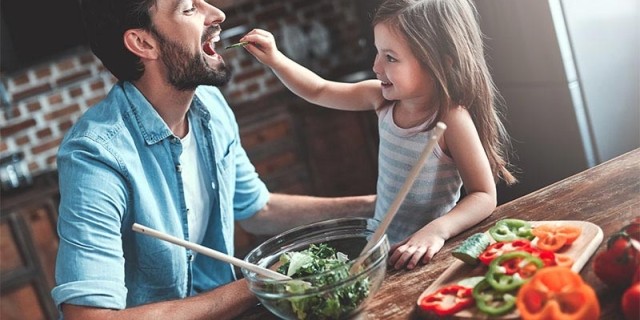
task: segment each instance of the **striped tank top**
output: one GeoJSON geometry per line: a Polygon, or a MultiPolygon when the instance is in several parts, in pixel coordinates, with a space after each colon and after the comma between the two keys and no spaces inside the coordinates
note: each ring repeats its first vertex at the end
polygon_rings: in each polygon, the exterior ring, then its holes
{"type": "MultiPolygon", "coordinates": [[[[391,243],[400,242],[433,220],[449,212],[456,204],[460,196],[462,181],[453,159],[446,155],[436,143],[433,153],[429,155],[421,171],[388,228],[387,235],[391,243]]],[[[375,212],[375,217],[378,221],[382,221],[388,209],[396,197],[432,133],[431,131],[424,131],[429,124],[428,122],[406,129],[398,127],[393,120],[393,105],[378,110],[378,119],[380,140],[378,162],[377,198],[375,212]]]]}

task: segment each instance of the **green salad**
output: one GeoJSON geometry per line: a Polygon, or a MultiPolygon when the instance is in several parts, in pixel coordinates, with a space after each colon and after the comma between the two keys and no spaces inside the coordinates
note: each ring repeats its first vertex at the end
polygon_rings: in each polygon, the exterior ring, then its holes
{"type": "MultiPolygon", "coordinates": [[[[315,287],[321,287],[339,282],[349,277],[348,256],[323,243],[317,245],[313,244],[306,250],[295,252],[287,252],[280,256],[281,265],[277,271],[293,278],[285,287],[286,292],[294,294],[304,292],[315,287]],[[304,281],[295,279],[308,276],[321,275],[304,281]]],[[[291,306],[292,311],[297,315],[298,319],[336,319],[344,317],[356,309],[360,302],[368,296],[370,283],[368,276],[349,284],[328,291],[310,295],[305,295],[298,298],[288,298],[287,301],[291,306]]]]}

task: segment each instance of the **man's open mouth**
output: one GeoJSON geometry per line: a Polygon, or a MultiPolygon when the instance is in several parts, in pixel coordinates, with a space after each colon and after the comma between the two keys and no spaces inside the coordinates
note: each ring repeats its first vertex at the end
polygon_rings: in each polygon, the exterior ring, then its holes
{"type": "Polygon", "coordinates": [[[211,56],[215,56],[218,54],[215,50],[215,43],[220,40],[219,35],[214,36],[214,37],[203,43],[202,47],[204,52],[208,55],[211,56]]]}
{"type": "Polygon", "coordinates": [[[215,49],[215,44],[220,41],[220,35],[221,29],[219,25],[212,25],[207,28],[202,38],[202,49],[205,54],[209,56],[214,57],[219,56],[215,49]]]}

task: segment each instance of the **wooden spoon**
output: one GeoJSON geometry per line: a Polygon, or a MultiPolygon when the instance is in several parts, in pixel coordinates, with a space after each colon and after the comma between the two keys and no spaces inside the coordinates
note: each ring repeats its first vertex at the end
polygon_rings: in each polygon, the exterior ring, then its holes
{"type": "Polygon", "coordinates": [[[274,271],[245,261],[218,251],[205,247],[201,245],[178,238],[148,227],[135,223],[131,226],[134,231],[148,235],[192,250],[205,255],[251,271],[266,277],[278,280],[289,280],[292,278],[274,271]]]}
{"type": "Polygon", "coordinates": [[[355,261],[350,269],[351,274],[357,271],[359,267],[367,256],[366,254],[382,237],[385,233],[393,218],[394,217],[420,172],[429,155],[431,154],[441,136],[446,129],[446,125],[442,122],[438,122],[435,127],[433,133],[424,148],[418,160],[414,165],[398,194],[389,208],[383,220],[378,226],[374,233],[363,249],[360,255],[355,261]]]}

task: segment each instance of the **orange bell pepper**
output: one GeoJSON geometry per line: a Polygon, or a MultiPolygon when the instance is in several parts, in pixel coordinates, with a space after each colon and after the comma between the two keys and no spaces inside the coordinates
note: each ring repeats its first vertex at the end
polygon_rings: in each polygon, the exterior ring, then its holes
{"type": "Polygon", "coordinates": [[[598,319],[600,314],[600,306],[594,290],[582,280],[580,275],[565,267],[554,266],[541,269],[526,283],[519,289],[516,304],[518,310],[523,320],[535,320],[542,319],[551,320],[555,319],[570,320],[585,320],[598,319]]]}
{"type": "Polygon", "coordinates": [[[581,228],[565,225],[543,224],[532,229],[532,234],[538,238],[537,247],[543,250],[553,251],[557,251],[564,246],[573,243],[578,238],[581,233],[581,228]]]}
{"type": "Polygon", "coordinates": [[[555,253],[555,262],[557,266],[568,267],[566,268],[571,268],[574,262],[573,258],[566,254],[555,253]]]}

